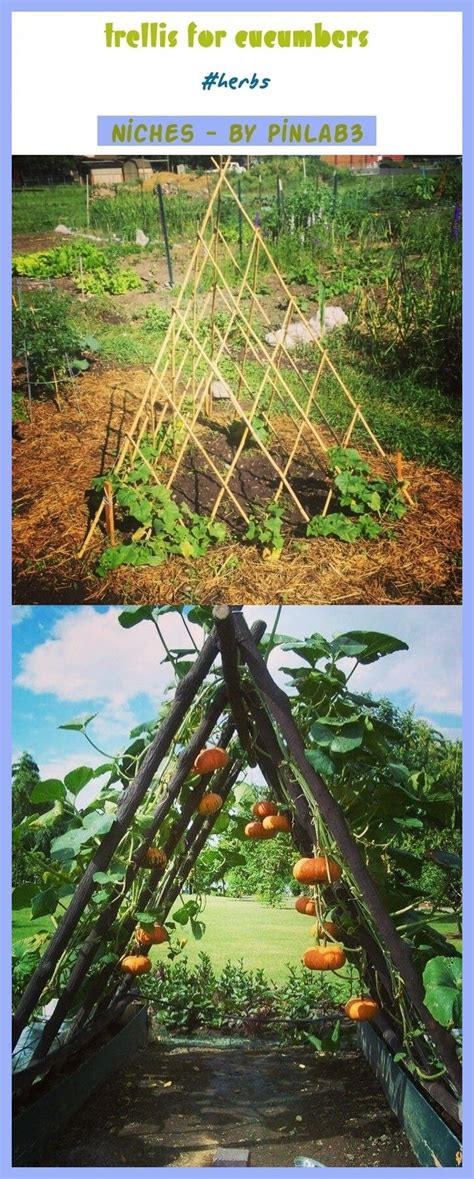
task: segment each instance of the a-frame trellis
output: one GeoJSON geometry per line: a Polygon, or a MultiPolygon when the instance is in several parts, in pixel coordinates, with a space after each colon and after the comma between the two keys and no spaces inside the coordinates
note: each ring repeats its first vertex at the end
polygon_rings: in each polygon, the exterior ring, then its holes
{"type": "MultiPolygon", "coordinates": [[[[95,873],[106,871],[163,763],[185,717],[219,652],[222,660],[223,683],[216,688],[201,722],[180,757],[124,877],[98,917],[91,916],[90,927],[29,1065],[14,1075],[14,1090],[25,1095],[37,1077],[54,1071],[113,1019],[125,1001],[131,980],[118,982],[117,963],[132,938],[137,913],[149,908],[158,920],[165,920],[213,827],[216,815],[204,817],[195,809],[209,782],[209,775],[192,788],[162,845],[168,857],[168,869],[154,868],[143,883],[133,912],[125,916],[114,944],[114,960],[87,979],[97,951],[106,943],[115,919],[143,868],[145,855],[180,795],[197,754],[220,724],[219,745],[229,748],[229,764],[212,778],[212,785],[225,801],[245,763],[258,765],[275,799],[292,811],[292,836],[301,855],[311,855],[316,839],[314,821],[308,799],[314,803],[369,911],[377,937],[358,919],[355,943],[364,948],[367,987],[383,994],[383,1014],[377,1019],[377,1029],[394,1051],[402,1051],[397,1013],[397,988],[403,986],[405,1001],[425,1033],[412,1042],[413,1055],[426,1074],[430,1044],[446,1070],[442,1079],[423,1082],[431,1097],[455,1120],[460,1121],[458,1098],[462,1081],[454,1037],[426,1010],[422,980],[368,870],[361,849],[349,829],[339,803],[306,758],[303,739],[294,720],[288,696],[274,682],[258,645],[266,625],[256,622],[250,632],[239,608],[216,606],[213,613],[215,626],[191,668],[180,682],[166,716],[158,728],[133,781],[124,792],[112,827],[102,838],[43,957],[25,989],[13,1019],[13,1045],[17,1043],[63,955],[93,894],[95,873]],[[54,1049],[56,1034],[73,1012],[73,1022],[65,1042],[54,1049]]],[[[349,908],[355,903],[346,884],[333,886],[349,908]]]]}
{"type": "MultiPolygon", "coordinates": [[[[213,521],[225,506],[248,526],[249,508],[237,486],[245,447],[250,440],[258,449],[267,472],[268,496],[264,507],[286,495],[296,519],[307,524],[312,514],[299,487],[294,466],[304,457],[309,478],[323,475],[327,485],[321,503],[321,515],[327,514],[333,497],[327,466],[328,451],[335,446],[359,445],[378,460],[390,481],[399,477],[362,410],[332,360],[326,338],[304,314],[277,265],[258,224],[253,222],[228,177],[230,158],[221,166],[181,287],[171,310],[171,319],[141,399],[114,466],[116,475],[137,459],[149,467],[150,477],[180,498],[179,480],[191,453],[196,454],[212,488],[207,511],[213,521]],[[224,199],[236,205],[250,241],[245,263],[226,237],[221,211],[224,199]],[[208,425],[229,418],[229,410],[240,427],[233,456],[222,462],[208,425]],[[266,338],[275,328],[260,291],[262,280],[271,277],[276,303],[287,308],[271,345],[266,338]],[[300,326],[314,355],[308,368],[289,346],[289,329],[300,326]],[[153,462],[144,453],[144,440],[153,442],[153,462]]],[[[110,536],[111,490],[109,485],[91,523],[79,556],[86,551],[104,510],[110,536]]],[[[412,502],[409,492],[402,488],[408,503],[412,502]]]]}

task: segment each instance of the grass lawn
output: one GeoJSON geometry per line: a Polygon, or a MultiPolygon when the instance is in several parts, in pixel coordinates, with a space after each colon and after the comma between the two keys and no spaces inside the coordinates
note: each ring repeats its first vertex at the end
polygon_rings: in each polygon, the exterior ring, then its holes
{"type": "MultiPolygon", "coordinates": [[[[230,958],[235,962],[241,959],[247,969],[264,969],[266,974],[278,984],[285,983],[289,967],[299,965],[303,953],[313,942],[310,932],[314,920],[296,912],[291,901],[286,907],[272,908],[254,900],[243,900],[213,896],[208,896],[203,918],[207,928],[201,940],[195,941],[188,926],[183,927],[183,936],[189,937],[185,952],[190,964],[195,963],[201,950],[208,955],[218,973],[230,958]]],[[[166,959],[166,948],[156,946],[151,952],[154,959],[166,959]]],[[[330,978],[335,981],[338,975],[331,973],[330,978]]]]}

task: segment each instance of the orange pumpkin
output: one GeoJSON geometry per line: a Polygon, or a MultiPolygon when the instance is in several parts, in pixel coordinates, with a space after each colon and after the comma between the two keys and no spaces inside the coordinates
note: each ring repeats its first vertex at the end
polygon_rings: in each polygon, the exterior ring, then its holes
{"type": "Polygon", "coordinates": [[[145,866],[152,868],[158,868],[165,869],[167,862],[167,855],[161,848],[151,847],[147,849],[144,859],[145,866]]]}
{"type": "Polygon", "coordinates": [[[317,938],[322,938],[327,934],[335,938],[341,935],[336,923],[331,921],[327,921],[322,923],[316,922],[311,928],[311,934],[317,938]]]}
{"type": "Polygon", "coordinates": [[[262,800],[255,803],[252,808],[252,812],[255,817],[260,819],[264,819],[269,816],[276,816],[278,813],[278,807],[271,801],[262,800]]]}
{"type": "Polygon", "coordinates": [[[288,819],[285,815],[277,814],[268,816],[263,819],[263,827],[265,831],[270,831],[275,833],[282,832],[287,833],[291,831],[291,826],[288,819]]]}
{"type": "Polygon", "coordinates": [[[135,975],[140,975],[149,972],[152,965],[151,961],[147,956],[141,955],[130,955],[121,960],[120,967],[123,972],[135,975]]]}
{"type": "Polygon", "coordinates": [[[303,858],[297,861],[293,869],[293,876],[301,883],[325,883],[337,881],[341,878],[341,868],[334,860],[329,857],[323,856],[308,858],[303,858]]]}
{"type": "Polygon", "coordinates": [[[221,808],[223,804],[223,799],[219,794],[210,792],[204,794],[199,803],[197,809],[200,814],[205,816],[217,813],[221,808]]]}
{"type": "Polygon", "coordinates": [[[295,909],[300,913],[312,916],[316,916],[316,905],[314,900],[308,897],[301,896],[296,899],[295,904],[295,909]]]}
{"type": "Polygon", "coordinates": [[[380,1007],[377,1001],[368,996],[367,997],[351,998],[346,1004],[344,1009],[346,1016],[356,1021],[369,1021],[374,1019],[380,1012],[380,1007]]]}
{"type": "Polygon", "coordinates": [[[245,834],[248,838],[257,839],[266,839],[273,836],[273,832],[264,829],[262,822],[254,821],[249,823],[244,827],[245,834]]]}
{"type": "Polygon", "coordinates": [[[229,756],[226,750],[218,747],[213,747],[201,751],[195,760],[193,768],[195,772],[202,775],[211,773],[218,769],[225,767],[228,764],[229,756]]]}
{"type": "Polygon", "coordinates": [[[155,924],[154,926],[147,929],[138,927],[135,933],[136,940],[139,945],[147,948],[153,945],[157,945],[166,942],[169,938],[168,932],[165,927],[159,924],[155,924]]]}
{"type": "Polygon", "coordinates": [[[346,961],[346,956],[344,951],[341,946],[333,944],[329,944],[325,946],[317,946],[309,948],[303,956],[302,961],[305,966],[313,970],[336,970],[343,966],[346,961]]]}

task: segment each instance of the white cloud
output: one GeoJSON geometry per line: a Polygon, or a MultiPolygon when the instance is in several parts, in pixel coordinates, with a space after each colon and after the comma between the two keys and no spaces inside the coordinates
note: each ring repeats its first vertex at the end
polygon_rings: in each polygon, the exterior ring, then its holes
{"type": "Polygon", "coordinates": [[[29,606],[12,606],[12,627],[19,624],[26,620],[31,616],[33,607],[29,606]]]}
{"type": "MultiPolygon", "coordinates": [[[[165,652],[151,623],[145,622],[126,631],[117,622],[118,609],[113,607],[102,613],[87,606],[66,609],[60,618],[56,620],[48,637],[22,656],[16,684],[36,694],[50,693],[60,700],[78,704],[84,701],[96,700],[113,710],[122,709],[139,694],[145,693],[158,703],[171,677],[169,664],[160,664],[165,652]]],[[[159,620],[165,640],[170,647],[188,647],[189,641],[180,618],[177,614],[166,614],[159,620]]],[[[191,627],[197,640],[201,634],[199,628],[191,627]]]]}

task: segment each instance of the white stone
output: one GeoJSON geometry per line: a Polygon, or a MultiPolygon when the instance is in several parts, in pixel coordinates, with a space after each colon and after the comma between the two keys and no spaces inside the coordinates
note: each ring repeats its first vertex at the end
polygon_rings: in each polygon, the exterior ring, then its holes
{"type": "Polygon", "coordinates": [[[62,224],[58,224],[55,228],[53,232],[64,235],[71,235],[73,231],[69,228],[62,224]]]}
{"type": "Polygon", "coordinates": [[[140,228],[136,230],[136,236],[135,240],[137,245],[144,247],[149,243],[149,237],[145,235],[145,234],[140,228]]]}

